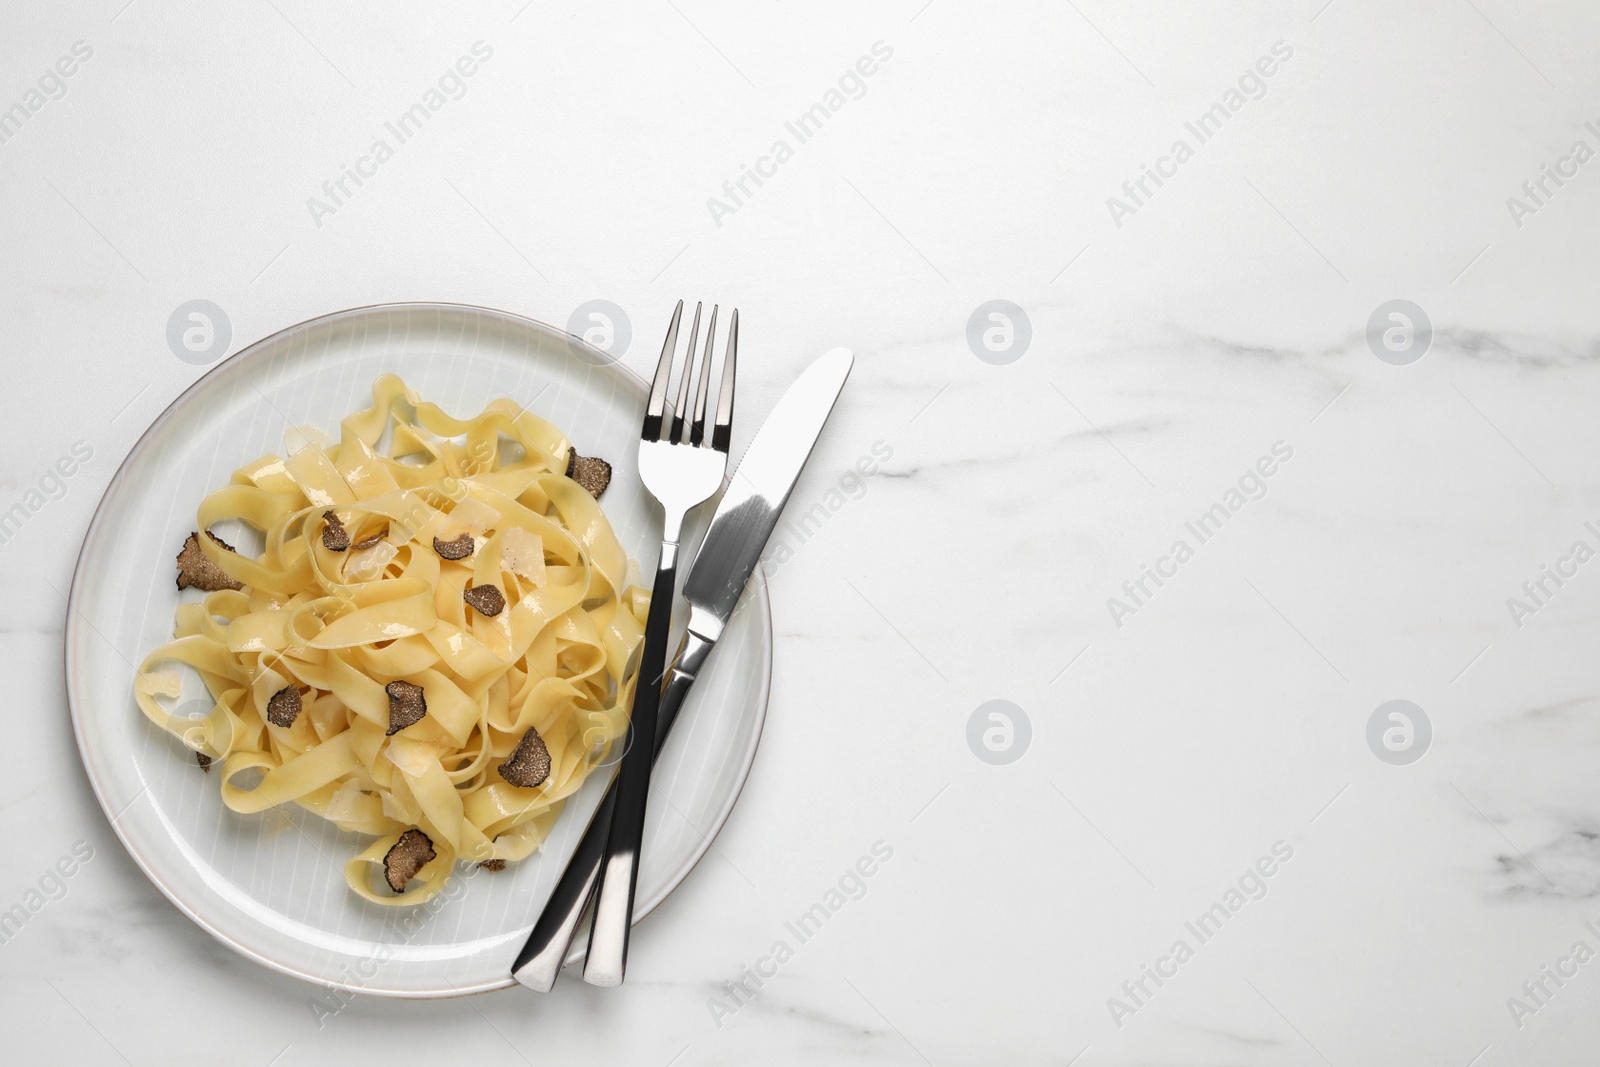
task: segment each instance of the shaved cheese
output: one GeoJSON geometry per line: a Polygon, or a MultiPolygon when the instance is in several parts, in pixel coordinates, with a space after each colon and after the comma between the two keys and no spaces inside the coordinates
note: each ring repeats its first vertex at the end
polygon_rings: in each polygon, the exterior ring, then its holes
{"type": "Polygon", "coordinates": [[[347,780],[334,792],[329,801],[325,817],[336,822],[348,822],[355,821],[361,816],[358,807],[358,800],[362,795],[362,783],[354,777],[347,780]]]}
{"type": "Polygon", "coordinates": [[[182,691],[182,676],[177,670],[161,670],[144,673],[136,677],[136,685],[145,693],[176,698],[180,696],[182,691]]]}
{"type": "Polygon", "coordinates": [[[421,777],[439,762],[439,754],[432,746],[409,738],[395,737],[390,739],[385,755],[388,760],[405,774],[411,777],[421,777]]]}
{"type": "Polygon", "coordinates": [[[502,561],[506,569],[526,579],[535,586],[543,586],[546,582],[546,572],[544,556],[543,540],[541,536],[519,527],[512,527],[504,531],[501,537],[502,561]]]}
{"type": "Polygon", "coordinates": [[[407,824],[414,824],[419,817],[419,811],[409,807],[392,791],[386,790],[381,793],[382,808],[385,815],[393,820],[407,824]]]}

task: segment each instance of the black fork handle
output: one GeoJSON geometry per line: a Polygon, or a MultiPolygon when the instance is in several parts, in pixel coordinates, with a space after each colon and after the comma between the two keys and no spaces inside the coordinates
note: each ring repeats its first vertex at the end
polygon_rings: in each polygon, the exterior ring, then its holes
{"type": "MultiPolygon", "coordinates": [[[[523,985],[542,992],[551,991],[598,882],[615,805],[617,786],[613,780],[511,969],[514,977],[523,985]]],[[[657,758],[712,644],[693,632],[686,633],[662,694],[656,733],[655,754],[657,758]]]]}
{"type": "Polygon", "coordinates": [[[583,977],[591,985],[619,986],[624,978],[662,692],[668,634],[675,590],[679,546],[676,540],[663,541],[646,627],[643,650],[624,752],[615,785],[615,799],[602,863],[583,977]]]}

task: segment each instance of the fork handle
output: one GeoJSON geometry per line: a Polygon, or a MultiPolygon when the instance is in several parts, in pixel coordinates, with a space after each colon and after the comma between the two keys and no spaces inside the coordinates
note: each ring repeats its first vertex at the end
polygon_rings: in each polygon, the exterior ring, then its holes
{"type": "MultiPolygon", "coordinates": [[[[616,784],[613,780],[523,947],[512,966],[513,977],[523,985],[541,992],[551,991],[598,881],[615,802],[616,784]]],[[[655,754],[658,758],[685,699],[714,643],[691,631],[686,631],[669,673],[659,710],[655,754]]]]}
{"type": "MultiPolygon", "coordinates": [[[[675,592],[679,545],[676,536],[663,542],[646,625],[642,655],[623,755],[616,782],[616,798],[601,871],[583,976],[585,981],[598,986],[619,986],[624,977],[652,765],[657,735],[667,641],[675,592]]],[[[668,525],[669,533],[681,534],[681,518],[676,527],[668,525]]]]}

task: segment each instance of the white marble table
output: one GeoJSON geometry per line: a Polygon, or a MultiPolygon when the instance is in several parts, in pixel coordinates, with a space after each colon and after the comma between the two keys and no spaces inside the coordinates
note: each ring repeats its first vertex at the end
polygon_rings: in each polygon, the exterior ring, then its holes
{"type": "Polygon", "coordinates": [[[740,5],[699,0],[613,5],[199,3],[98,0],[86,5],[8,5],[0,52],[0,150],[5,438],[0,513],[19,504],[0,550],[0,639],[7,675],[0,907],[27,913],[0,942],[0,1000],[8,1062],[332,1064],[380,1054],[526,1063],[1336,1064],[1592,1064],[1600,986],[1600,698],[1600,500],[1595,237],[1600,216],[1600,12],[1583,3],[1108,3],[740,5]],[[625,362],[640,369],[679,295],[739,304],[748,358],[741,411],[760,415],[806,359],[841,342],[861,357],[846,398],[794,502],[812,517],[771,571],[778,637],[771,717],[751,780],[715,851],[638,931],[628,985],[606,992],[569,979],[545,1000],[519,989],[451,1003],[342,1002],[234,956],[182,918],[125,857],[85,784],[68,724],[60,660],[65,592],[78,542],[101,491],[144,426],[222,351],[178,359],[165,334],[175,308],[201,298],[223,309],[228,350],[338,307],[414,298],[480,303],[563,324],[587,300],[612,300],[631,318],[625,362]],[[820,902],[830,917],[803,943],[787,926],[820,902]],[[480,41],[473,74],[432,89],[480,41]],[[994,299],[1023,309],[997,321],[972,316],[994,299]],[[429,117],[389,130],[417,102],[429,117]]]}

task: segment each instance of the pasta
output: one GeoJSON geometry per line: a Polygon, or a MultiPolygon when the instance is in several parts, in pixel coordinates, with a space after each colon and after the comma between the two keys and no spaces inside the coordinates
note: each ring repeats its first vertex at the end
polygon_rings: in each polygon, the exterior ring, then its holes
{"type": "Polygon", "coordinates": [[[196,545],[229,585],[177,606],[173,640],[152,651],[137,670],[133,696],[145,715],[201,756],[220,761],[221,798],[234,812],[253,813],[290,802],[374,841],[345,865],[349,889],[379,905],[417,904],[440,892],[456,862],[518,861],[538,848],[564,803],[624,735],[649,597],[594,497],[565,474],[572,447],[560,431],[506,399],[495,400],[474,418],[459,421],[387,374],[373,382],[371,407],[345,417],[337,443],[303,430],[304,447],[249,463],[199,505],[196,545]],[[428,836],[434,852],[401,893],[384,884],[385,858],[413,828],[428,836]],[[178,698],[182,679],[174,664],[197,671],[213,704],[204,718],[175,715],[158,698],[178,698]],[[260,555],[239,552],[207,533],[230,519],[260,533],[260,555]],[[540,741],[549,757],[536,787],[513,785],[499,769],[525,765],[540,741]],[[420,718],[402,727],[397,708],[419,695],[426,706],[420,718]]]}

